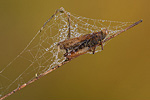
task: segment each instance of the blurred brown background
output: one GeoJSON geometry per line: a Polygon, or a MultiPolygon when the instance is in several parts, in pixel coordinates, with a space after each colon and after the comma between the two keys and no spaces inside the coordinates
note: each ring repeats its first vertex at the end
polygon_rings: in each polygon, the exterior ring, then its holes
{"type": "Polygon", "coordinates": [[[103,51],[93,55],[86,54],[75,59],[68,64],[47,75],[39,80],[30,85],[18,92],[7,98],[6,100],[84,100],[82,99],[91,100],[150,100],[150,37],[149,27],[150,19],[149,17],[150,13],[150,9],[149,7],[150,1],[146,0],[0,0],[0,62],[0,66],[4,66],[7,64],[23,50],[28,43],[33,37],[47,19],[54,13],[57,8],[64,7],[68,11],[79,15],[84,16],[91,18],[112,20],[125,21],[138,21],[139,19],[143,19],[143,22],[137,26],[120,35],[115,38],[105,46],[103,51]]]}

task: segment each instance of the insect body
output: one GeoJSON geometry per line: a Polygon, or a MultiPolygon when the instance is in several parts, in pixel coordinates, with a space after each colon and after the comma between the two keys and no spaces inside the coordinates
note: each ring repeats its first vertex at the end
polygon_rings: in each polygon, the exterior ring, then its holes
{"type": "Polygon", "coordinates": [[[68,59],[70,59],[76,57],[89,51],[92,51],[94,55],[95,51],[97,45],[101,45],[103,51],[103,47],[102,40],[107,36],[108,32],[108,31],[109,30],[105,29],[102,30],[101,31],[89,34],[74,38],[66,40],[63,41],[58,43],[58,52],[61,49],[65,49],[66,51],[67,52],[63,55],[68,59]]]}

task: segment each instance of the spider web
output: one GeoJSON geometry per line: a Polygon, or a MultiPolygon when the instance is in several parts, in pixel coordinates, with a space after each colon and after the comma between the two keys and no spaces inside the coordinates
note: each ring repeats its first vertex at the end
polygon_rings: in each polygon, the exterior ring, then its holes
{"type": "MultiPolygon", "coordinates": [[[[53,68],[57,65],[61,63],[65,60],[65,57],[62,55],[66,52],[62,49],[58,54],[58,50],[57,46],[58,42],[65,40],[67,37],[69,29],[68,28],[68,20],[67,16],[63,13],[58,12],[51,20],[47,20],[47,21],[44,25],[37,33],[25,48],[19,55],[10,62],[7,66],[1,67],[0,72],[0,97],[3,96],[18,87],[32,79],[48,70],[53,68]]],[[[100,31],[104,28],[106,28],[109,30],[109,34],[106,38],[112,35],[126,27],[133,23],[134,22],[126,22],[114,21],[98,19],[93,19],[84,17],[74,14],[72,14],[66,11],[67,14],[70,15],[71,23],[71,27],[70,25],[71,31],[71,38],[72,38],[87,34],[100,31]]],[[[100,46],[96,49],[96,52],[102,51],[100,46]]],[[[105,42],[104,45],[106,44],[105,42]]]]}

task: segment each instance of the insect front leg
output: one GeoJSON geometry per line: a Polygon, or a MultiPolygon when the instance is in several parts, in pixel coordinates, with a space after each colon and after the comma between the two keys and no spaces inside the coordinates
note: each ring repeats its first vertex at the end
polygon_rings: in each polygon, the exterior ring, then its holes
{"type": "Polygon", "coordinates": [[[66,54],[65,52],[64,56],[65,58],[68,54],[68,49],[64,49],[66,50],[66,54]]]}
{"type": "Polygon", "coordinates": [[[68,53],[68,49],[66,49],[66,53],[68,53]]]}
{"type": "Polygon", "coordinates": [[[103,46],[102,35],[100,37],[100,44],[103,51],[103,46]]]}
{"type": "Polygon", "coordinates": [[[71,59],[67,57],[69,53],[68,51],[70,50],[66,49],[65,48],[66,52],[64,55],[65,59],[66,57],[65,61],[67,61],[71,59]]]}

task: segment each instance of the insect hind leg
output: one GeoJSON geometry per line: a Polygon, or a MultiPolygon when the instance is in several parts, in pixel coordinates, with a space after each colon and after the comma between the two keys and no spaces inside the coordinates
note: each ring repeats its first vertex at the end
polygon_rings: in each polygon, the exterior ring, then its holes
{"type": "Polygon", "coordinates": [[[50,23],[50,21],[58,12],[63,13],[67,16],[68,20],[68,27],[69,33],[68,31],[67,39],[70,39],[71,32],[70,31],[70,24],[71,18],[70,20],[70,15],[68,14],[67,13],[64,9],[62,6],[59,10],[58,8],[55,13],[45,22],[43,26],[40,30],[40,33],[49,21],[50,23]]]}
{"type": "Polygon", "coordinates": [[[64,9],[63,7],[60,8],[61,12],[62,12],[67,16],[68,20],[68,32],[67,39],[70,39],[71,34],[71,30],[70,27],[71,23],[70,20],[71,22],[70,15],[71,14],[67,14],[67,13],[64,9]]]}
{"type": "Polygon", "coordinates": [[[70,15],[68,15],[68,24],[69,22],[68,27],[69,31],[67,37],[69,40],[70,38],[71,33],[70,30],[71,32],[70,27],[70,15]]]}

